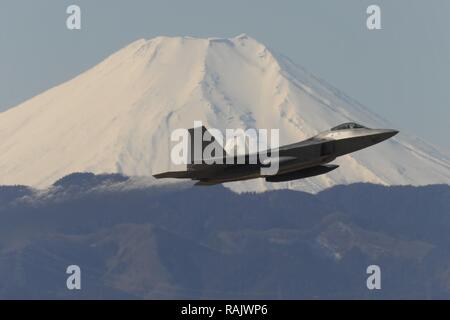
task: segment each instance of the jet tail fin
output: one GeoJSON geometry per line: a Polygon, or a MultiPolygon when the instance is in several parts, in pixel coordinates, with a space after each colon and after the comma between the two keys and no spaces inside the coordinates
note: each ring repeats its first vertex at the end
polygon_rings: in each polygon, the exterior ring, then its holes
{"type": "Polygon", "coordinates": [[[219,156],[215,151],[219,150],[223,151],[221,157],[226,155],[225,151],[218,141],[216,141],[214,136],[207,130],[205,126],[188,129],[189,137],[189,144],[188,148],[189,152],[188,157],[188,169],[191,165],[198,164],[204,164],[204,152],[206,147],[212,144],[215,144],[211,148],[212,152],[211,157],[213,158],[219,156]],[[200,144],[197,147],[196,143],[200,144]]]}

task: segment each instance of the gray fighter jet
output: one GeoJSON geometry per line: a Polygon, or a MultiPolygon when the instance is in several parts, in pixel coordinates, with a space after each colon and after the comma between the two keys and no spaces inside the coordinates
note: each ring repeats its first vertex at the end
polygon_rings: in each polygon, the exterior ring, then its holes
{"type": "MultiPolygon", "coordinates": [[[[338,157],[347,154],[360,150],[381,142],[396,135],[399,131],[388,129],[370,129],[356,123],[345,123],[320,133],[312,138],[296,143],[270,150],[269,155],[272,151],[277,152],[278,172],[274,175],[263,175],[260,169],[271,165],[266,161],[259,161],[260,157],[256,153],[257,162],[252,164],[248,161],[253,154],[238,155],[231,158],[225,153],[221,163],[206,164],[205,159],[194,159],[194,138],[195,130],[201,130],[201,134],[209,134],[205,126],[189,129],[190,143],[187,171],[173,171],[154,175],[155,178],[168,178],[189,179],[197,181],[196,185],[211,185],[243,180],[262,178],[269,182],[281,182],[311,177],[327,173],[338,168],[338,165],[328,164],[338,157]]],[[[210,134],[209,142],[202,141],[202,151],[209,143],[217,143],[210,134]]]]}

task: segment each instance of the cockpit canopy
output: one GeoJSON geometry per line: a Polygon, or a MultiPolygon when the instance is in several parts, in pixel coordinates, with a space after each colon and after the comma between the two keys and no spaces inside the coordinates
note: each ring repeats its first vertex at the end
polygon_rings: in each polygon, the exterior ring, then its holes
{"type": "Polygon", "coordinates": [[[352,122],[348,122],[350,123],[345,123],[332,128],[331,131],[334,131],[348,129],[352,129],[367,128],[359,124],[352,122]]]}

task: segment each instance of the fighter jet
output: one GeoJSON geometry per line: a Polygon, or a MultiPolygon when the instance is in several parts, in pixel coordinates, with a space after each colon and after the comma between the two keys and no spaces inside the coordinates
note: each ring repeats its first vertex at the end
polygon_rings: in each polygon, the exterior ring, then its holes
{"type": "MultiPolygon", "coordinates": [[[[251,165],[248,161],[238,161],[241,156],[248,160],[252,156],[260,157],[256,154],[233,155],[233,160],[225,153],[221,163],[208,164],[204,159],[195,162],[194,151],[194,136],[196,130],[201,130],[201,134],[209,133],[204,126],[188,130],[190,138],[190,152],[186,171],[176,171],[161,173],[153,176],[158,179],[165,178],[190,179],[196,181],[196,185],[213,185],[228,182],[259,178],[263,178],[268,182],[283,182],[293,180],[302,179],[324,174],[337,169],[338,165],[328,164],[338,157],[347,154],[375,145],[396,135],[400,131],[389,129],[371,129],[356,123],[348,122],[337,126],[329,130],[320,133],[315,136],[303,141],[269,150],[269,154],[273,153],[277,154],[276,160],[264,161],[259,160],[251,165]],[[261,169],[270,165],[270,161],[278,161],[278,170],[276,174],[270,175],[263,174],[261,169]]],[[[209,142],[202,141],[202,150],[210,143],[217,143],[212,136],[209,142]]]]}

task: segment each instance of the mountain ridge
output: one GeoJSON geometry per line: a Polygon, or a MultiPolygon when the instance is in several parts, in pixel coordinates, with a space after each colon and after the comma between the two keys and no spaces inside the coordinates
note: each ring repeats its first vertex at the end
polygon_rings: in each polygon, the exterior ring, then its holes
{"type": "Polygon", "coordinates": [[[123,180],[129,178],[112,175],[71,174],[46,191],[24,189],[20,187],[0,188],[0,298],[5,299],[97,299],[101,298],[178,299],[383,299],[448,299],[450,295],[450,256],[447,249],[450,242],[449,227],[450,185],[439,185],[420,187],[400,186],[390,187],[369,184],[339,185],[317,194],[288,190],[274,190],[263,193],[237,194],[219,185],[207,189],[190,187],[179,189],[177,185],[129,189],[123,180]],[[66,267],[73,264],[80,266],[82,273],[82,290],[69,291],[66,287],[66,267]],[[382,290],[367,290],[367,265],[379,265],[382,273],[382,290]]]}

